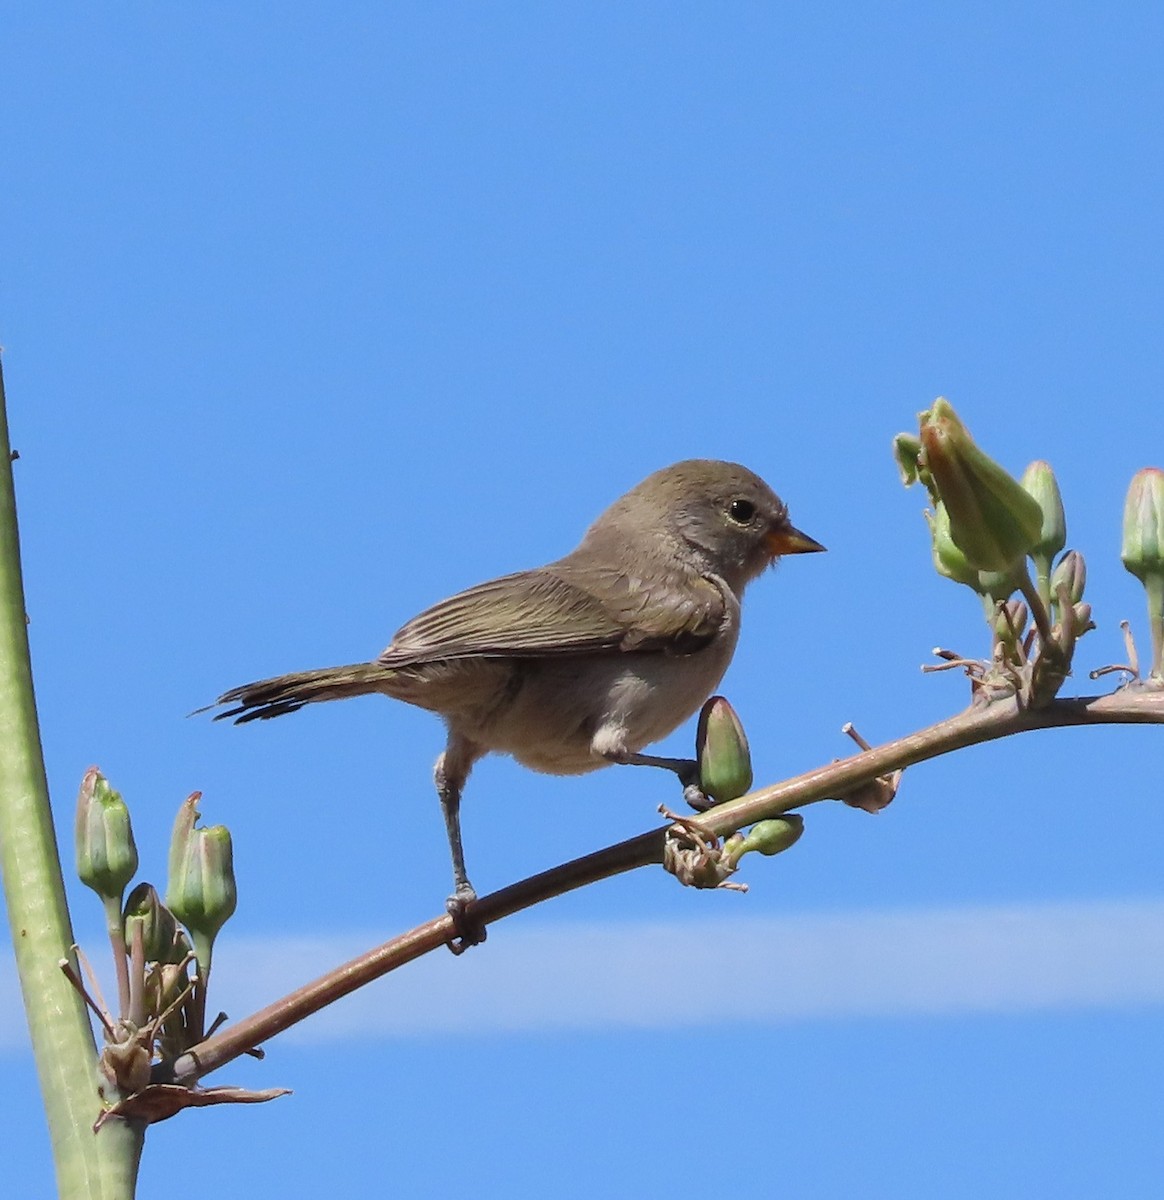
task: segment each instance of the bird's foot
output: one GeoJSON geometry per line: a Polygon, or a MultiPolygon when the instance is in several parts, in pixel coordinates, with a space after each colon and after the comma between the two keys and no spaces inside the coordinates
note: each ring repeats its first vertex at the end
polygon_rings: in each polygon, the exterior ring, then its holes
{"type": "Polygon", "coordinates": [[[679,764],[675,769],[683,790],[684,800],[694,811],[702,813],[707,811],[715,805],[716,801],[705,793],[702,787],[699,762],[678,760],[679,764]]]}
{"type": "Polygon", "coordinates": [[[715,801],[704,793],[698,782],[684,783],[683,792],[684,800],[694,811],[702,813],[714,807],[715,801]]]}
{"type": "Polygon", "coordinates": [[[467,882],[458,883],[454,893],[446,901],[446,910],[453,920],[455,937],[446,944],[454,955],[459,955],[472,946],[482,943],[487,939],[487,928],[482,922],[474,917],[471,910],[477,899],[477,895],[471,884],[467,882]]]}

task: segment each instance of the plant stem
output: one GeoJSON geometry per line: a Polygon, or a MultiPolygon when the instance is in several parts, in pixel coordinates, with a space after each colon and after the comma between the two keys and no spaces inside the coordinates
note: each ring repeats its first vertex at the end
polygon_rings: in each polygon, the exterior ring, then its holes
{"type": "Polygon", "coordinates": [[[1149,677],[1158,680],[1164,678],[1164,577],[1158,571],[1147,575],[1144,582],[1148,597],[1149,621],[1152,643],[1152,656],[1149,677]]]}
{"type": "Polygon", "coordinates": [[[14,490],[2,376],[0,370],[0,864],[24,1004],[51,1135],[59,1193],[61,1197],[118,1200],[132,1195],[142,1137],[124,1122],[109,1122],[110,1136],[94,1136],[91,1127],[99,1111],[94,1040],[85,1006],[58,966],[63,958],[75,964],[73,937],[52,820],[32,682],[14,490]]]}
{"type": "Polygon", "coordinates": [[[1024,564],[1018,583],[1020,591],[1027,603],[1038,632],[1042,647],[1048,651],[1054,644],[1050,620],[1049,603],[1045,604],[1040,592],[1036,589],[1024,564]]]}
{"type": "Polygon", "coordinates": [[[1052,555],[1043,553],[1036,553],[1031,556],[1035,566],[1035,585],[1039,596],[1043,603],[1046,612],[1052,613],[1054,598],[1052,594],[1051,582],[1052,555]]]}
{"type": "Polygon", "coordinates": [[[118,989],[118,1016],[125,1017],[130,1014],[130,982],[121,901],[114,897],[104,897],[103,900],[118,989]]]}

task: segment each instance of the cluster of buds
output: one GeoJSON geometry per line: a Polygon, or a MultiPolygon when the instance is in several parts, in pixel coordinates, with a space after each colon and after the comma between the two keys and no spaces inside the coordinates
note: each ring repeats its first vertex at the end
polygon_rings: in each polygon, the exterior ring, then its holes
{"type": "MultiPolygon", "coordinates": [[[[800,814],[790,813],[756,823],[749,831],[733,833],[721,846],[693,822],[667,812],[674,825],[665,847],[664,866],[687,885],[699,887],[723,887],[741,890],[741,885],[726,882],[745,854],[754,851],[771,857],[794,845],[803,832],[804,822],[800,814]]],[[[696,736],[696,759],[699,771],[699,791],[714,803],[725,803],[743,796],[751,788],[753,773],[750,752],[744,728],[731,704],[723,696],[713,696],[704,704],[699,717],[696,736]]]]}
{"type": "Polygon", "coordinates": [[[990,663],[973,663],[943,651],[950,664],[966,667],[979,700],[1018,693],[1030,704],[1044,703],[1053,698],[1068,675],[1077,638],[1093,627],[1090,607],[1082,601],[1086,570],[1079,551],[1065,551],[1066,519],[1059,488],[1050,465],[1035,461],[1017,480],[979,448],[950,404],[940,397],[929,410],[919,414],[919,435],[900,434],[894,441],[894,452],[905,484],[920,482],[927,489],[933,508],[926,515],[930,529],[934,564],[940,574],[975,591],[981,597],[994,640],[990,663]]]}
{"type": "Polygon", "coordinates": [[[148,1083],[154,1059],[169,1060],[184,1052],[205,1036],[206,992],[215,937],[236,906],[236,893],[229,832],[223,827],[196,828],[198,792],[182,804],[171,841],[169,886],[164,904],[152,884],[140,882],[123,902],[125,891],[137,870],[138,860],[127,804],[94,767],[83,778],[76,811],[75,842],[78,873],[82,881],[100,896],[105,909],[118,987],[117,1016],[80,989],[105,1029],[106,1045],[100,1060],[104,1077],[124,1095],[140,1092],[148,1083]]]}

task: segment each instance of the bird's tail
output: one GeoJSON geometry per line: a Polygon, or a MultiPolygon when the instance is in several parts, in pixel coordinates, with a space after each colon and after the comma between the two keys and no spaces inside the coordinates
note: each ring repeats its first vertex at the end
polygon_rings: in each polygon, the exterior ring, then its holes
{"type": "Polygon", "coordinates": [[[391,670],[373,662],[322,669],[284,675],[236,687],[219,697],[215,704],[234,706],[216,715],[215,719],[233,719],[236,724],[279,716],[296,710],[312,702],[338,699],[381,691],[385,682],[395,673],[391,670]]]}

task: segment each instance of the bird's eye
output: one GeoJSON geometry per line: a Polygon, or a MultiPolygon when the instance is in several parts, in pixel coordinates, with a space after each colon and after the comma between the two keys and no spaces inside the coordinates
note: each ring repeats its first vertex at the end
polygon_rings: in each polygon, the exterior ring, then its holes
{"type": "Polygon", "coordinates": [[[728,509],[728,514],[732,520],[741,525],[747,525],[755,515],[755,506],[752,502],[745,499],[737,499],[732,501],[728,509]]]}

